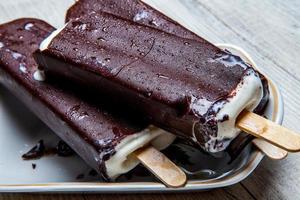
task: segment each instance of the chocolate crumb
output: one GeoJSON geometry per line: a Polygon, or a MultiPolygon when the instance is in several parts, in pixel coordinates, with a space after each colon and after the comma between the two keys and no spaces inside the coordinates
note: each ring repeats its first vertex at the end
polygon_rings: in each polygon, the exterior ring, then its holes
{"type": "Polygon", "coordinates": [[[84,174],[80,174],[75,178],[78,180],[83,179],[84,178],[84,174]]]}
{"type": "Polygon", "coordinates": [[[57,145],[56,147],[49,148],[45,146],[43,140],[40,140],[37,145],[36,145],[30,150],[26,153],[22,155],[23,160],[34,160],[39,159],[44,156],[59,155],[57,156],[66,157],[71,156],[75,154],[75,153],[65,142],[60,140],[57,145]]]}
{"type": "Polygon", "coordinates": [[[66,157],[74,155],[75,153],[71,147],[67,145],[64,141],[59,141],[57,146],[56,148],[58,157],[59,156],[66,157]]]}
{"type": "Polygon", "coordinates": [[[56,155],[57,153],[57,152],[56,148],[46,148],[45,150],[45,154],[43,155],[47,156],[56,155]]]}
{"type": "Polygon", "coordinates": [[[91,169],[88,175],[91,176],[97,176],[97,174],[98,174],[96,170],[92,169],[92,171],[91,169]]]}
{"type": "Polygon", "coordinates": [[[22,158],[25,160],[39,159],[40,158],[44,155],[45,151],[45,148],[43,140],[40,140],[36,146],[35,146],[30,150],[26,153],[22,155],[22,158]]]}
{"type": "Polygon", "coordinates": [[[36,169],[36,164],[34,163],[32,163],[32,169],[36,169]]]}

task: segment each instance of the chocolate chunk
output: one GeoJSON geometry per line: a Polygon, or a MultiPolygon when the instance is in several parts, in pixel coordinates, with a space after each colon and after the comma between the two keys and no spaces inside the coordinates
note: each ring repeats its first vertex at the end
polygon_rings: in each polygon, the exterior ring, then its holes
{"type": "Polygon", "coordinates": [[[22,155],[22,158],[25,160],[30,160],[37,159],[41,158],[44,154],[45,152],[45,148],[43,140],[40,140],[37,145],[36,145],[30,150],[26,153],[22,155]]]}
{"type": "Polygon", "coordinates": [[[36,169],[36,164],[34,163],[32,163],[32,169],[36,169]]]}
{"type": "Polygon", "coordinates": [[[78,180],[83,179],[84,178],[84,174],[80,174],[75,178],[78,180]]]}
{"type": "Polygon", "coordinates": [[[88,174],[90,175],[88,176],[97,176],[98,172],[97,174],[97,170],[96,172],[93,168],[92,170],[90,170],[88,174]]]}
{"type": "Polygon", "coordinates": [[[56,149],[57,151],[57,155],[59,156],[66,157],[74,155],[75,153],[64,141],[60,140],[57,145],[56,149]]]}

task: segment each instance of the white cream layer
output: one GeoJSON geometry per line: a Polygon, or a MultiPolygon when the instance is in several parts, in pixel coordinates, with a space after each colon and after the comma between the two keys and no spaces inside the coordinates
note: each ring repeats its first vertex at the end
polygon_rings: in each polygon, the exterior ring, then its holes
{"type": "Polygon", "coordinates": [[[47,49],[51,42],[64,28],[67,24],[65,26],[52,32],[51,34],[40,43],[39,50],[42,51],[47,49]]]}
{"type": "Polygon", "coordinates": [[[217,137],[210,137],[210,140],[206,143],[204,147],[206,151],[215,153],[216,152],[222,151],[228,146],[229,142],[237,136],[241,131],[235,126],[238,115],[244,110],[253,111],[259,104],[263,97],[263,86],[261,80],[256,72],[254,70],[244,77],[243,81],[240,82],[235,91],[234,90],[235,94],[225,102],[221,104],[215,104],[212,108],[216,110],[221,109],[217,113],[216,118],[219,122],[218,123],[218,130],[217,137]],[[217,141],[223,141],[227,139],[229,141],[220,146],[213,144],[217,141]],[[229,117],[228,120],[222,121],[223,117],[227,115],[229,117]]]}
{"type": "Polygon", "coordinates": [[[169,146],[174,140],[175,136],[161,129],[151,126],[141,132],[140,132],[127,137],[120,142],[115,148],[116,152],[110,159],[105,162],[106,169],[107,171],[107,175],[112,179],[116,178],[122,174],[126,173],[136,167],[140,162],[132,153],[138,149],[151,144],[154,147],[159,150],[161,150],[169,146]]]}

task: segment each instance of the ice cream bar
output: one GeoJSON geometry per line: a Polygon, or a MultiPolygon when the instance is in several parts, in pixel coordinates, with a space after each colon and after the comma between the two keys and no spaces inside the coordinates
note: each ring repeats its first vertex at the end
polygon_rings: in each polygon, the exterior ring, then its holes
{"type": "Polygon", "coordinates": [[[138,163],[137,159],[131,155],[132,152],[145,145],[150,144],[158,149],[162,149],[169,145],[173,140],[174,136],[156,128],[147,126],[148,124],[132,116],[122,116],[112,108],[107,107],[99,101],[96,102],[84,94],[82,90],[63,84],[58,81],[51,83],[45,80],[44,72],[40,70],[32,56],[32,53],[37,50],[40,44],[55,28],[42,21],[35,19],[20,19],[0,26],[0,82],[21,100],[46,124],[84,159],[87,163],[101,174],[106,180],[115,178],[121,174],[125,173],[135,167],[138,163]]]}
{"type": "MultiPolygon", "coordinates": [[[[193,33],[169,18],[162,13],[153,8],[145,3],[139,0],[112,0],[108,1],[104,0],[78,0],[72,7],[68,9],[66,16],[66,22],[84,15],[91,12],[105,12],[116,15],[129,20],[167,32],[184,38],[197,40],[201,41],[204,40],[193,33]]],[[[268,88],[266,79],[261,75],[264,91],[264,98],[257,107],[254,112],[262,114],[268,99],[268,88]]]]}
{"type": "MultiPolygon", "coordinates": [[[[184,27],[179,24],[175,21],[169,18],[162,13],[143,2],[139,0],[112,0],[108,1],[104,0],[78,0],[75,4],[68,9],[66,16],[66,22],[92,12],[104,12],[112,14],[120,17],[126,19],[133,21],[137,23],[152,27],[163,31],[169,33],[176,35],[180,37],[202,41],[203,39],[184,27]]],[[[265,106],[268,100],[268,88],[267,81],[264,77],[260,75],[262,80],[264,91],[264,98],[259,105],[255,110],[256,113],[262,114],[265,106]]]]}
{"type": "MultiPolygon", "coordinates": [[[[68,9],[66,16],[66,22],[80,17],[91,12],[104,12],[109,13],[134,22],[155,28],[163,31],[169,33],[176,35],[179,37],[196,40],[203,41],[204,39],[198,36],[194,33],[179,24],[175,21],[169,18],[162,13],[143,2],[139,0],[112,0],[108,1],[104,0],[78,0],[75,4],[68,9]]],[[[259,114],[263,114],[264,108],[268,101],[268,84],[266,78],[260,75],[263,84],[264,94],[264,98],[257,107],[254,112],[259,114]]]]}
{"type": "Polygon", "coordinates": [[[181,37],[198,40],[200,38],[190,31],[184,28],[176,22],[172,20],[160,12],[154,9],[141,1],[137,0],[78,0],[73,6],[68,9],[66,16],[66,22],[72,19],[75,19],[79,17],[89,13],[93,11],[101,11],[119,16],[126,19],[145,25],[150,26],[181,37]]]}
{"type": "Polygon", "coordinates": [[[260,103],[266,100],[267,93],[260,74],[238,57],[226,51],[220,49],[203,39],[194,40],[183,38],[109,14],[101,12],[93,12],[87,15],[72,20],[66,24],[64,28],[55,32],[42,42],[40,49],[36,54],[36,58],[41,66],[44,66],[47,73],[66,78],[95,89],[102,94],[118,98],[119,102],[125,103],[143,113],[155,125],[176,134],[181,137],[189,139],[197,143],[208,152],[216,152],[224,150],[230,141],[237,136],[240,130],[235,127],[235,121],[240,112],[245,109],[252,111],[257,107],[261,107],[260,103]]]}
{"type": "MultiPolygon", "coordinates": [[[[173,20],[169,18],[162,13],[143,2],[139,0],[109,0],[111,1],[103,0],[78,0],[75,4],[68,9],[66,16],[66,22],[92,12],[106,12],[137,23],[155,28],[174,35],[184,38],[197,40],[207,42],[204,39],[198,36],[194,33],[179,24],[173,20]]],[[[262,114],[265,106],[268,100],[268,88],[267,81],[261,74],[260,76],[263,84],[264,94],[264,99],[260,103],[255,110],[256,113],[262,114]]]]}

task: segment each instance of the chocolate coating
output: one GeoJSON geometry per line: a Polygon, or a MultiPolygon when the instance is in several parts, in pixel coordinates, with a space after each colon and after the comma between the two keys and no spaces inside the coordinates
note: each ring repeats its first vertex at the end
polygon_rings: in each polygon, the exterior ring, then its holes
{"type": "MultiPolygon", "coordinates": [[[[68,9],[66,16],[66,22],[84,15],[91,12],[105,12],[119,16],[125,19],[131,20],[141,24],[155,28],[187,39],[204,40],[200,37],[199,37],[193,33],[169,18],[162,13],[153,8],[145,3],[139,0],[78,0],[73,6],[68,9]],[[140,20],[136,20],[136,16],[140,16],[140,20]],[[142,13],[146,13],[147,14],[141,17],[142,13]]],[[[260,74],[261,79],[263,84],[264,96],[260,103],[257,107],[254,112],[260,114],[262,114],[268,101],[269,95],[268,84],[266,78],[260,74]]],[[[247,137],[251,137],[250,135],[247,137]]]]}
{"type": "Polygon", "coordinates": [[[78,0],[73,6],[68,9],[66,16],[66,22],[70,21],[71,19],[75,19],[79,17],[89,13],[93,11],[98,12],[104,12],[116,15],[128,20],[134,21],[138,23],[158,29],[184,38],[193,39],[197,40],[200,38],[190,31],[184,28],[179,24],[166,16],[162,13],[154,9],[145,3],[141,1],[137,0],[78,0]]]}
{"type": "MultiPolygon", "coordinates": [[[[166,16],[162,13],[143,2],[139,0],[78,0],[74,5],[69,8],[66,14],[66,22],[92,12],[106,12],[137,23],[161,30],[165,32],[173,34],[180,37],[202,41],[205,40],[194,33],[179,24],[175,21],[166,16]],[[138,21],[136,16],[140,16],[138,21]],[[145,15],[140,15],[146,13],[145,15]]],[[[264,109],[267,104],[269,96],[268,84],[266,78],[260,74],[264,89],[264,95],[263,99],[259,105],[255,110],[256,113],[261,114],[263,113],[264,109]]]]}
{"type": "Polygon", "coordinates": [[[100,12],[92,13],[70,21],[67,25],[52,41],[47,49],[42,52],[37,52],[36,57],[40,65],[44,66],[47,73],[70,79],[88,87],[95,88],[103,94],[117,98],[143,113],[153,124],[176,134],[182,137],[191,139],[193,135],[193,129],[195,121],[197,128],[196,137],[200,145],[204,145],[210,136],[217,136],[217,121],[207,119],[216,114],[210,110],[211,105],[219,101],[227,99],[234,91],[236,87],[252,68],[241,60],[240,58],[218,48],[200,37],[196,40],[187,39],[146,26],[141,25],[107,13],[100,12]],[[195,100],[206,100],[199,112],[195,112],[192,106],[195,100]]]}
{"type": "Polygon", "coordinates": [[[139,120],[127,117],[126,120],[117,114],[110,114],[114,111],[105,107],[100,102],[94,103],[92,99],[73,86],[71,87],[57,81],[53,83],[36,81],[32,76],[38,67],[31,54],[38,49],[40,42],[46,38],[55,28],[42,21],[35,19],[20,19],[0,26],[0,40],[1,44],[0,53],[0,82],[5,86],[22,101],[45,123],[88,163],[92,167],[98,171],[104,178],[108,179],[104,165],[104,161],[110,158],[115,152],[115,146],[123,139],[127,136],[135,133],[144,129],[147,124],[143,123],[139,120]]]}

